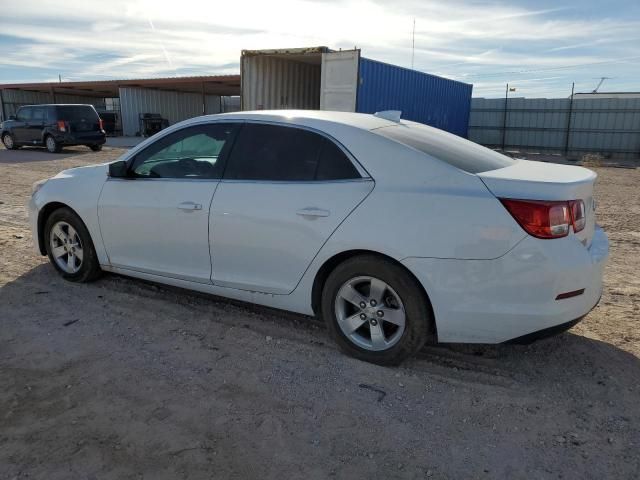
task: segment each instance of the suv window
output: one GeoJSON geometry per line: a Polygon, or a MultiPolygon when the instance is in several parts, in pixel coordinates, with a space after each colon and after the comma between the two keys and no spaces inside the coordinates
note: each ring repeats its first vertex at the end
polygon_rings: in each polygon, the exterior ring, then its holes
{"type": "Polygon", "coordinates": [[[30,120],[32,116],[32,108],[30,107],[23,107],[18,110],[16,117],[18,121],[25,122],[30,120]]]}
{"type": "Polygon", "coordinates": [[[58,119],[71,122],[76,121],[89,121],[93,122],[98,120],[98,115],[95,109],[89,105],[66,105],[62,106],[56,106],[56,111],[58,119]]]}
{"type": "Polygon", "coordinates": [[[330,140],[314,132],[294,127],[264,124],[255,124],[247,123],[242,127],[235,145],[224,178],[229,179],[278,181],[305,181],[359,178],[358,172],[343,152],[330,140]]]}
{"type": "Polygon", "coordinates": [[[479,173],[502,168],[514,164],[514,160],[509,157],[477,144],[452,134],[437,129],[413,122],[405,122],[399,125],[379,128],[371,131],[383,136],[420,151],[469,173],[479,173]]]}
{"type": "Polygon", "coordinates": [[[198,179],[212,179],[221,178],[224,167],[223,163],[226,151],[229,147],[236,128],[234,124],[208,124],[188,127],[172,133],[157,141],[137,155],[132,166],[133,176],[145,178],[175,178],[198,179]]]}
{"type": "Polygon", "coordinates": [[[31,121],[38,122],[43,122],[44,120],[44,114],[45,112],[43,107],[35,107],[33,109],[31,121]]]}

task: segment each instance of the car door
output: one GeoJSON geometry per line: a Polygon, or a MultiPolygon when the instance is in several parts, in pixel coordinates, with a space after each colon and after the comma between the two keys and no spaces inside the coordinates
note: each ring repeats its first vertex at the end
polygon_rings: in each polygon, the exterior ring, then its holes
{"type": "Polygon", "coordinates": [[[43,138],[42,133],[44,125],[45,115],[45,107],[31,107],[31,117],[27,123],[26,130],[27,143],[42,143],[43,138]]]}
{"type": "Polygon", "coordinates": [[[184,128],[162,137],[134,156],[129,162],[129,178],[108,178],[103,187],[98,206],[99,221],[103,240],[111,264],[117,267],[201,283],[211,283],[211,265],[209,246],[209,212],[212,198],[223,172],[225,159],[236,129],[234,124],[209,123],[184,128]]]}
{"type": "Polygon", "coordinates": [[[29,126],[28,124],[31,119],[32,113],[32,107],[20,107],[16,114],[16,120],[12,128],[11,132],[13,136],[16,143],[29,143],[29,134],[28,130],[29,126]]]}
{"type": "Polygon", "coordinates": [[[332,140],[314,131],[282,125],[254,123],[245,123],[238,135],[224,175],[214,197],[211,214],[211,254],[213,266],[212,280],[215,285],[283,295],[292,292],[312,260],[324,243],[339,225],[373,188],[373,181],[361,172],[345,151],[332,140]]]}

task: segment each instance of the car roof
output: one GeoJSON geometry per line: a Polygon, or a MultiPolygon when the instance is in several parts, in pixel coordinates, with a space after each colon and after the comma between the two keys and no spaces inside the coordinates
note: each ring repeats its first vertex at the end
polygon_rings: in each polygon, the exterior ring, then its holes
{"type": "Polygon", "coordinates": [[[247,111],[210,115],[216,119],[225,118],[239,120],[249,120],[273,122],[278,122],[308,125],[325,123],[340,124],[365,130],[372,130],[378,128],[395,125],[397,123],[369,114],[333,111],[307,110],[261,110],[257,111],[247,111]]]}

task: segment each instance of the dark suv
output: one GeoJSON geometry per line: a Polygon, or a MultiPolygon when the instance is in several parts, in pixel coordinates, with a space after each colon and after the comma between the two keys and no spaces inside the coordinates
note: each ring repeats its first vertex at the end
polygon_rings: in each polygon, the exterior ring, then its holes
{"type": "Polygon", "coordinates": [[[105,134],[102,121],[92,105],[74,104],[52,104],[48,105],[33,105],[20,107],[15,116],[10,117],[0,125],[0,138],[7,149],[16,149],[22,146],[45,146],[50,153],[60,152],[63,146],[82,145],[88,146],[94,151],[100,151],[105,141],[105,134]]]}

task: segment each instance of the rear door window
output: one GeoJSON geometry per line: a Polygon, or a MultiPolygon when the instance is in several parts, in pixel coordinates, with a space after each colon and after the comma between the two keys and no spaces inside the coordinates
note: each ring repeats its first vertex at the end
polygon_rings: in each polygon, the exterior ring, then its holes
{"type": "Polygon", "coordinates": [[[45,108],[43,107],[34,107],[33,109],[31,121],[34,122],[42,122],[44,121],[45,113],[45,108]]]}
{"type": "Polygon", "coordinates": [[[307,130],[288,126],[246,123],[242,128],[235,143],[224,178],[242,180],[287,181],[307,181],[344,179],[361,177],[347,156],[332,142],[320,134],[307,130]]]}
{"type": "Polygon", "coordinates": [[[98,120],[98,115],[94,108],[90,106],[80,105],[70,105],[66,106],[56,106],[58,117],[62,120],[70,122],[75,121],[94,121],[98,120]]]}
{"type": "Polygon", "coordinates": [[[469,173],[479,173],[502,168],[515,164],[515,160],[502,154],[452,134],[421,124],[410,122],[406,122],[399,125],[378,128],[371,131],[424,153],[469,173]]]}

